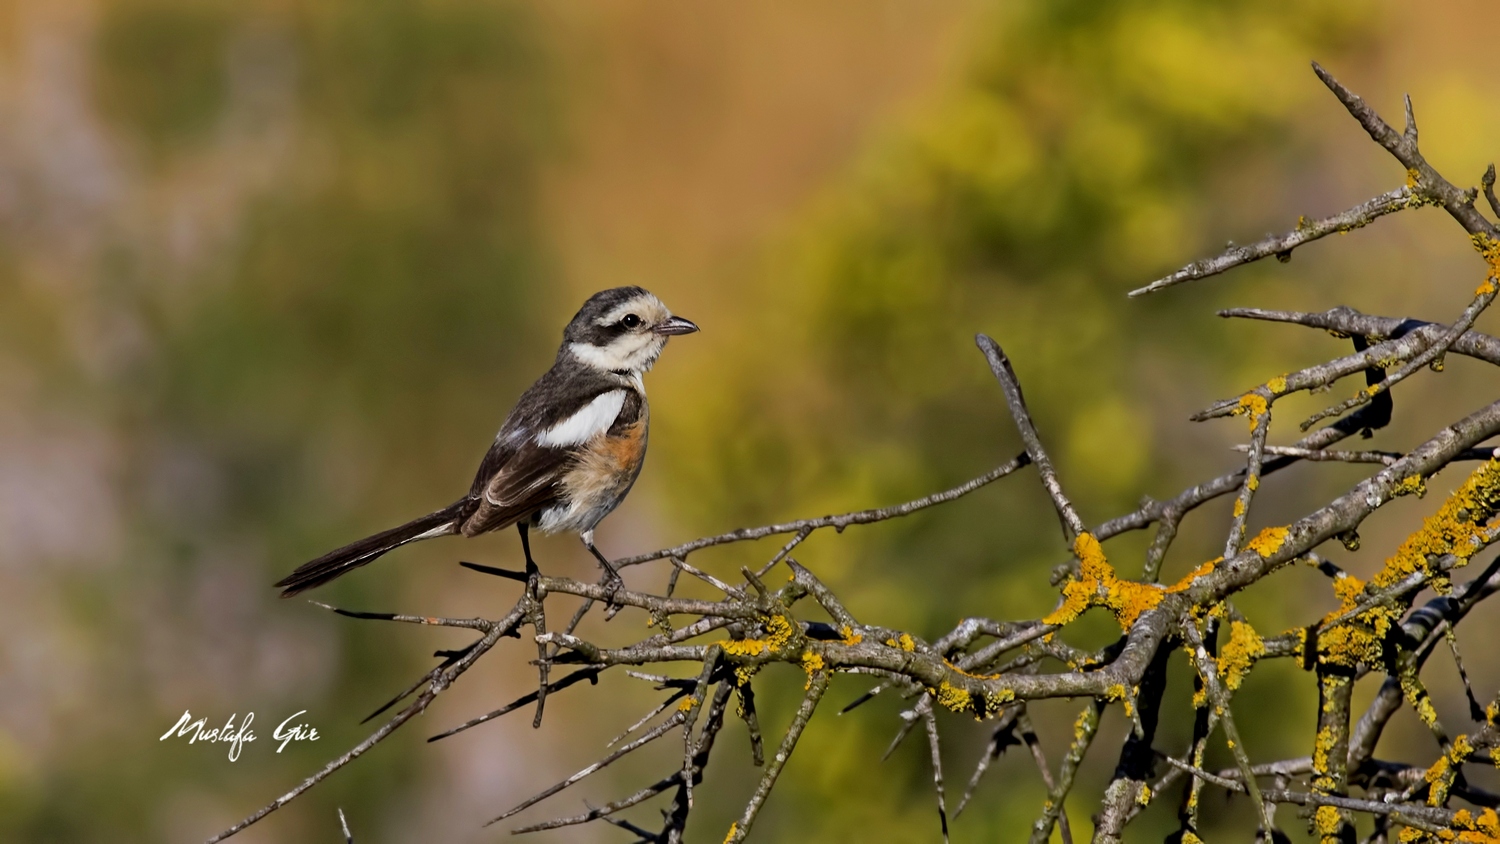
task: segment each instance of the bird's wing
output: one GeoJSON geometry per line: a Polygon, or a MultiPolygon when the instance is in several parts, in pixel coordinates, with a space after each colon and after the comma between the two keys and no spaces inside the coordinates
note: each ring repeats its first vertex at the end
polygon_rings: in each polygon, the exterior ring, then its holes
{"type": "Polygon", "coordinates": [[[477,508],[463,523],[462,532],[472,535],[509,526],[556,502],[559,494],[558,485],[569,467],[577,458],[580,447],[611,428],[625,403],[627,390],[613,389],[599,393],[570,414],[539,430],[522,425],[506,426],[486,457],[470,494],[477,508]]]}

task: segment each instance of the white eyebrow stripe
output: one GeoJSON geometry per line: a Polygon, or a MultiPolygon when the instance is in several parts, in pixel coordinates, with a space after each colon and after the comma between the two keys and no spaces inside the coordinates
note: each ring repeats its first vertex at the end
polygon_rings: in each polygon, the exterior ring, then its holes
{"type": "Polygon", "coordinates": [[[537,435],[536,442],[544,447],[569,447],[579,445],[608,430],[622,410],[626,397],[626,391],[622,389],[603,393],[569,417],[537,435]]]}
{"type": "Polygon", "coordinates": [[[642,294],[618,305],[598,320],[596,324],[602,326],[612,325],[618,322],[629,312],[638,311],[643,308],[665,310],[665,306],[661,304],[659,300],[649,294],[642,294]]]}

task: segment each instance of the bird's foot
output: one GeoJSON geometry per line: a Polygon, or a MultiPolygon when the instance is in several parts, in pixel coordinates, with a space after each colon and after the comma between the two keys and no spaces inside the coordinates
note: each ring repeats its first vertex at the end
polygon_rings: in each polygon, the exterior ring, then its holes
{"type": "Polygon", "coordinates": [[[619,593],[625,591],[626,587],[622,577],[616,571],[607,571],[602,585],[605,587],[606,621],[612,617],[626,606],[618,600],[619,593]]]}
{"type": "Polygon", "coordinates": [[[528,595],[534,600],[541,600],[541,574],[539,568],[535,562],[529,559],[526,564],[526,590],[528,595]]]}

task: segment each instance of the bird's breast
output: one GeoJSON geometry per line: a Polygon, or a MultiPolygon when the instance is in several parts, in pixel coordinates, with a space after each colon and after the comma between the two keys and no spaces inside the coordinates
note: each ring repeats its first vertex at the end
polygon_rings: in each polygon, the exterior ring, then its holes
{"type": "Polygon", "coordinates": [[[643,418],[616,431],[595,437],[581,449],[577,463],[565,476],[564,484],[571,499],[592,502],[602,496],[622,494],[634,481],[642,464],[647,444],[648,422],[643,418]]]}

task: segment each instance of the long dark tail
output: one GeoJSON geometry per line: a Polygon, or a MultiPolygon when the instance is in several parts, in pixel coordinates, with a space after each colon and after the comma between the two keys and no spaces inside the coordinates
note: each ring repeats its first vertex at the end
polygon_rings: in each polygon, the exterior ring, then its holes
{"type": "Polygon", "coordinates": [[[391,550],[429,534],[433,536],[446,535],[438,530],[447,525],[453,526],[451,532],[457,532],[457,523],[464,501],[454,504],[399,526],[365,538],[330,552],[303,565],[274,585],[285,588],[280,595],[285,598],[329,582],[356,568],[371,562],[391,550]]]}

